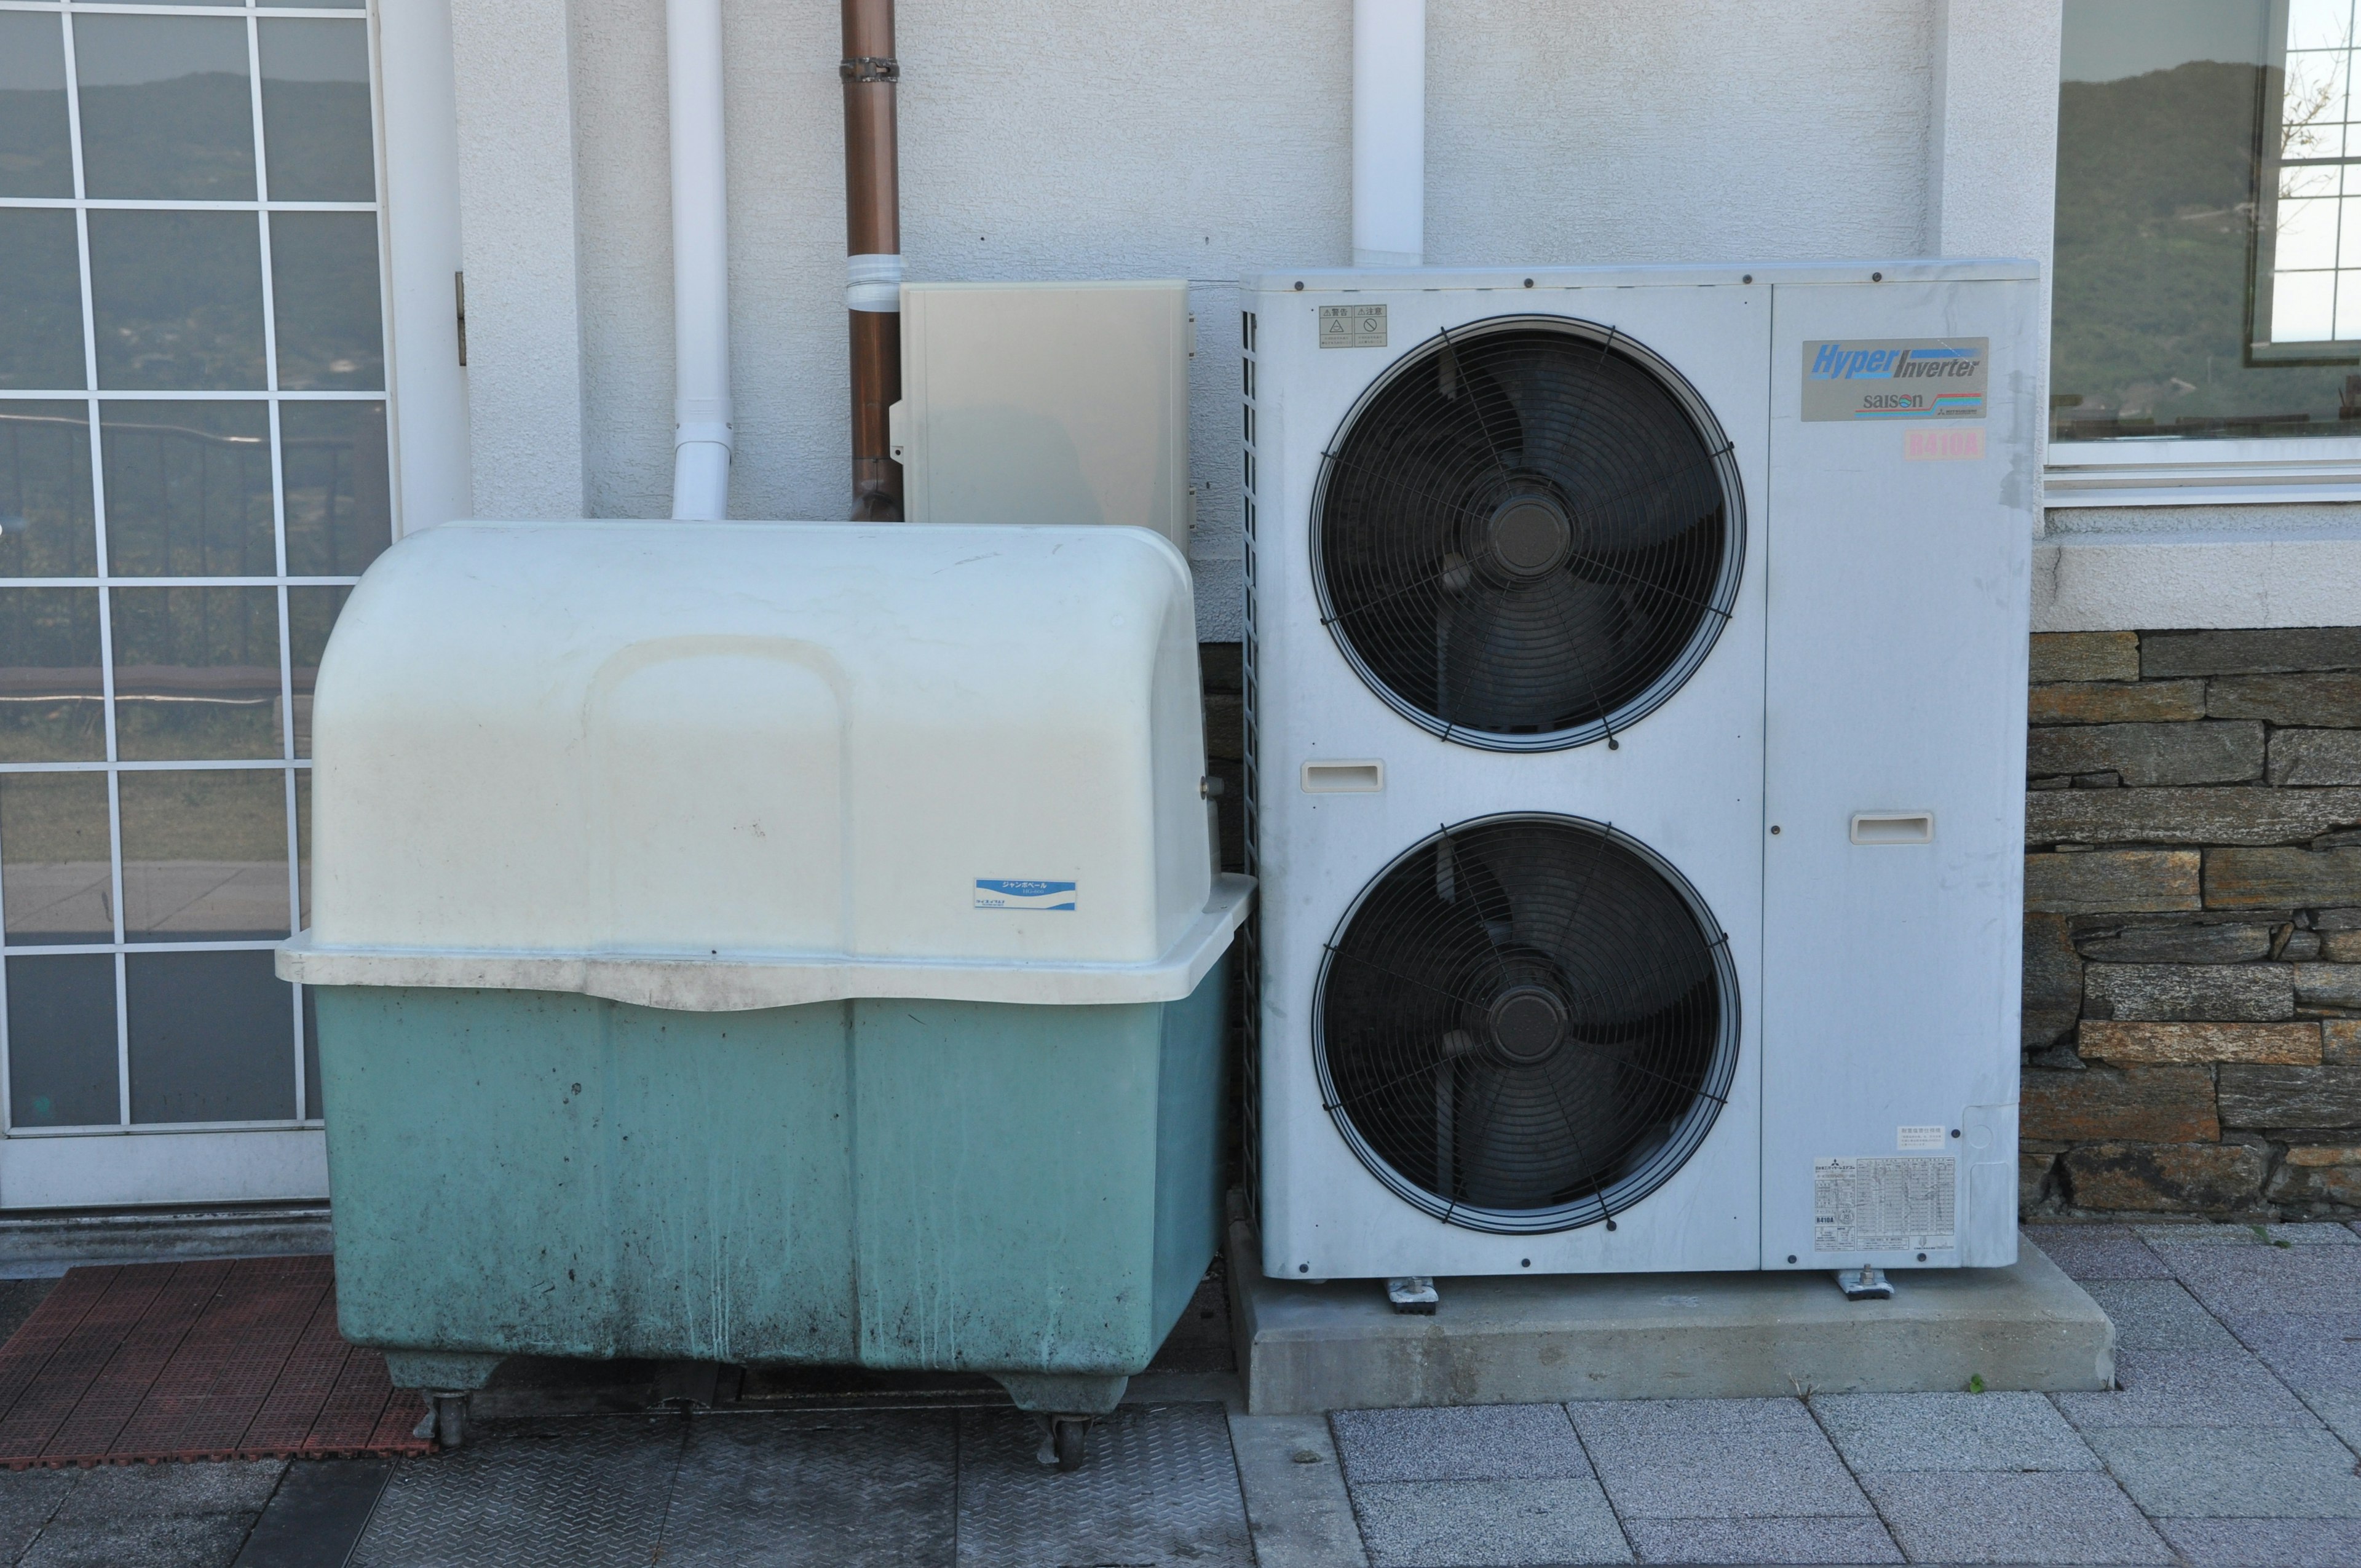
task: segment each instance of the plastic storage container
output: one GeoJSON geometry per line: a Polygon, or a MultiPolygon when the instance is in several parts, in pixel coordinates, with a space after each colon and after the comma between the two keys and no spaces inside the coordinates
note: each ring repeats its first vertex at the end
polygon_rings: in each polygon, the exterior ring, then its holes
{"type": "Polygon", "coordinates": [[[1075,1415],[1109,1410],[1176,1320],[1217,1245],[1224,1011],[1221,964],[1252,884],[1212,872],[1190,576],[1172,546],[1143,529],[573,522],[447,524],[403,542],[375,563],[346,605],[320,670],[313,717],[312,927],[281,950],[280,973],[312,987],[327,1128],[342,1332],[385,1352],[396,1384],[458,1395],[513,1353],[986,1372],[1028,1409],[1075,1415]]]}

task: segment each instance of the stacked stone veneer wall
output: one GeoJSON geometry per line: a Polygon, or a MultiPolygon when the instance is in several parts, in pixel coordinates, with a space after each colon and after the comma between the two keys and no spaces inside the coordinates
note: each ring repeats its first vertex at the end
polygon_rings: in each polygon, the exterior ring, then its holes
{"type": "Polygon", "coordinates": [[[2040,634],[2033,639],[2029,729],[2021,1193],[2027,1210],[2295,1215],[2361,1210],[2361,628],[2040,634]]]}

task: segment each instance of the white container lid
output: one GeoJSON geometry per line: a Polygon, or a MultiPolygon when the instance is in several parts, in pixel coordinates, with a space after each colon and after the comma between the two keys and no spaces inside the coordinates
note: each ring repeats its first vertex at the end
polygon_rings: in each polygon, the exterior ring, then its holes
{"type": "Polygon", "coordinates": [[[346,606],[320,669],[313,712],[313,927],[280,949],[280,974],[309,984],[545,988],[681,1010],[735,1010],[872,995],[1070,1004],[1184,997],[1224,951],[1250,898],[1251,881],[1211,874],[1193,614],[1187,565],[1164,539],[1137,528],[571,521],[448,524],[406,539],[374,564],[346,606]]]}

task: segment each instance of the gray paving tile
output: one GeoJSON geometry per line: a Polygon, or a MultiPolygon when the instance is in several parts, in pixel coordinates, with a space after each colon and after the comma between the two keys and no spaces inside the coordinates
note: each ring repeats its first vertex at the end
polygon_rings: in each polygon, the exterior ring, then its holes
{"type": "Polygon", "coordinates": [[[948,1568],[955,1557],[956,1414],[946,1409],[708,1416],[691,1423],[664,1516],[660,1551],[666,1568],[722,1568],[726,1565],[948,1568]]]}
{"type": "Polygon", "coordinates": [[[2361,1561],[2361,1521],[2347,1519],[2174,1519],[2159,1521],[2158,1529],[2182,1559],[2196,1568],[2345,1568],[2361,1561]]]}
{"type": "Polygon", "coordinates": [[[2361,1476],[2356,1476],[2353,1453],[2327,1431],[2282,1428],[2120,1428],[2093,1430],[2084,1434],[2133,1499],[2152,1518],[2361,1518],[2361,1476]]]}
{"type": "Polygon", "coordinates": [[[96,1466],[83,1473],[82,1481],[60,1505],[55,1519],[58,1524],[258,1513],[269,1502],[288,1460],[96,1466]]]}
{"type": "Polygon", "coordinates": [[[2126,1349],[2116,1355],[2117,1392],[2063,1393],[2054,1397],[2057,1406],[2078,1429],[2147,1426],[2257,1427],[2316,1425],[2311,1411],[2258,1360],[2244,1349],[2223,1351],[2166,1351],[2126,1349]]]}
{"type": "Polygon", "coordinates": [[[0,1471],[0,1563],[12,1563],[47,1523],[84,1473],[71,1470],[34,1469],[17,1472],[0,1471]]]}
{"type": "Polygon", "coordinates": [[[1371,1568],[1507,1568],[1510,1565],[1629,1563],[1631,1552],[1597,1481],[1562,1478],[1516,1481],[1392,1482],[1354,1486],[1353,1497],[1371,1568]]]}
{"type": "Polygon", "coordinates": [[[2315,1414],[2349,1446],[2361,1453],[2361,1392],[2308,1392],[2303,1395],[2304,1400],[2315,1414]]]}
{"type": "Polygon", "coordinates": [[[2115,1323],[2119,1348],[2173,1350],[2234,1350],[2239,1342],[2176,1280],[2084,1281],[2084,1288],[2115,1323]]]}
{"type": "Polygon", "coordinates": [[[2154,1245],[2213,1245],[2287,1246],[2321,1245],[2350,1245],[2361,1241],[2346,1225],[2334,1222],[2257,1224],[2224,1224],[2195,1223],[2136,1225],[2131,1228],[2135,1234],[2154,1245]]]}
{"type": "Polygon", "coordinates": [[[1799,1399],[1732,1399],[1576,1403],[1568,1407],[1601,1483],[1624,1519],[1666,1519],[1858,1516],[1872,1512],[1859,1487],[1799,1399]]]}
{"type": "Polygon", "coordinates": [[[2361,1311],[2335,1312],[2241,1312],[2227,1316],[2230,1330],[2299,1394],[2323,1393],[2361,1394],[2361,1311]]]}
{"type": "Polygon", "coordinates": [[[2096,1456],[2044,1397],[2031,1393],[1817,1395],[1810,1405],[1846,1463],[1857,1474],[1872,1471],[2052,1471],[2100,1469],[2096,1456]]]}
{"type": "Polygon", "coordinates": [[[667,1417],[594,1417],[480,1422],[467,1447],[404,1464],[389,1481],[368,1528],[353,1553],[350,1568],[469,1568],[493,1562],[508,1568],[641,1568],[652,1560],[687,1422],[667,1417]]]}
{"type": "Polygon", "coordinates": [[[1684,1519],[1631,1520],[1625,1528],[1640,1562],[1708,1564],[1850,1564],[1897,1563],[1905,1560],[1883,1524],[1873,1518],[1684,1519]]]}
{"type": "Polygon", "coordinates": [[[2361,1300],[2361,1247],[2303,1246],[2288,1248],[2183,1247],[2161,1252],[2192,1296],[2210,1310],[2224,1315],[2263,1312],[2278,1314],[2350,1313],[2361,1300]]]}
{"type": "Polygon", "coordinates": [[[2258,1227],[2242,1224],[2218,1224],[2200,1222],[2134,1224],[2127,1228],[2144,1241],[2163,1245],[2251,1245],[2259,1243],[2258,1227]]]}
{"type": "Polygon", "coordinates": [[[1537,1404],[1429,1409],[1337,1411],[1330,1420],[1346,1476],[1352,1484],[1459,1479],[1524,1479],[1590,1477],[1592,1471],[1564,1406],[1537,1404]]]}
{"type": "Polygon", "coordinates": [[[19,1562],[19,1568],[231,1568],[258,1515],[251,1513],[214,1513],[186,1516],[131,1516],[113,1520],[53,1521],[19,1562]]]}
{"type": "Polygon", "coordinates": [[[2167,1545],[2108,1476],[2086,1473],[1894,1473],[1867,1475],[1862,1480],[1894,1537],[1912,1562],[2102,1564],[2159,1563],[2170,1561],[2167,1545]]]}
{"type": "Polygon", "coordinates": [[[1060,1568],[1069,1564],[1189,1563],[1200,1568],[1252,1568],[1253,1552],[1224,1413],[1217,1403],[1123,1407],[1093,1426],[1082,1468],[1065,1473],[1038,1463],[1038,1428],[1030,1416],[1005,1408],[960,1410],[957,1562],[978,1568],[1060,1568]]]}
{"type": "Polygon", "coordinates": [[[2041,1224],[2025,1226],[2021,1234],[2075,1280],[2170,1277],[2170,1268],[2136,1234],[2123,1226],[2101,1225],[2041,1224]]]}
{"type": "Polygon", "coordinates": [[[1817,1425],[1801,1399],[1789,1398],[1575,1401],[1565,1407],[1587,1447],[1594,1438],[1609,1442],[1659,1438],[1692,1440],[1701,1437],[1755,1437],[1807,1440],[1819,1434],[1817,1425]]]}

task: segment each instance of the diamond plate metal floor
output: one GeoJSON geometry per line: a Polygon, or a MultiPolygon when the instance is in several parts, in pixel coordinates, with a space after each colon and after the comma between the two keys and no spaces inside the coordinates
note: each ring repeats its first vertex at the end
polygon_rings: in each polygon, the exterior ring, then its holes
{"type": "Polygon", "coordinates": [[[848,1568],[948,1568],[955,1562],[957,1413],[951,1409],[706,1416],[691,1423],[661,1541],[665,1568],[836,1564],[848,1568]]]}
{"type": "Polygon", "coordinates": [[[407,1463],[391,1478],[351,1560],[351,1568],[475,1568],[492,1563],[510,1568],[642,1568],[653,1562],[685,1439],[686,1424],[677,1417],[586,1417],[489,1424],[464,1449],[407,1463]]]}
{"type": "Polygon", "coordinates": [[[1031,1418],[1009,1409],[882,1409],[486,1421],[466,1449],[407,1462],[394,1474],[351,1561],[354,1568],[434,1568],[499,1562],[505,1568],[602,1568],[605,1564],[858,1568],[1061,1568],[1073,1563],[1252,1568],[1254,1559],[1224,1414],[1219,1404],[1128,1405],[1093,1429],[1084,1466],[1063,1474],[1038,1463],[1038,1431],[1031,1418]]]}
{"type": "Polygon", "coordinates": [[[1084,1466],[1069,1474],[1043,1466],[1033,1457],[1039,1440],[1032,1419],[1012,1409],[961,1411],[958,1563],[981,1568],[1060,1568],[1077,1563],[1235,1565],[1252,1568],[1254,1559],[1224,1413],[1219,1405],[1189,1404],[1155,1407],[1125,1406],[1093,1427],[1084,1466]]]}

